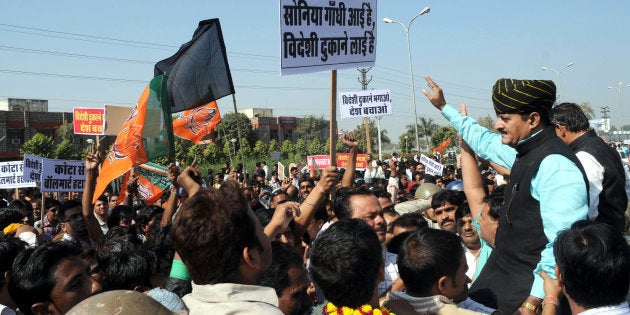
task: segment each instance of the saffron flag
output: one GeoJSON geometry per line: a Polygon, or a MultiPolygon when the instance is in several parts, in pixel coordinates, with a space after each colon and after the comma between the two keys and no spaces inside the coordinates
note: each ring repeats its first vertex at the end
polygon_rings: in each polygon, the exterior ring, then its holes
{"type": "Polygon", "coordinates": [[[443,154],[445,150],[449,145],[451,141],[451,138],[449,138],[439,144],[438,146],[432,149],[432,152],[440,152],[440,154],[443,154]]]}
{"type": "Polygon", "coordinates": [[[173,130],[175,135],[181,138],[189,140],[196,144],[201,141],[204,137],[212,132],[221,120],[221,118],[217,103],[214,101],[202,106],[184,111],[178,118],[173,121],[173,130]]]}
{"type": "Polygon", "coordinates": [[[234,93],[234,89],[219,20],[215,19],[200,21],[191,41],[182,45],[176,54],[156,64],[154,69],[155,77],[164,74],[168,75],[167,89],[171,112],[175,113],[207,104],[220,98],[234,93]]]}
{"type": "Polygon", "coordinates": [[[169,151],[169,156],[173,156],[173,144],[172,119],[166,96],[166,76],[158,76],[153,78],[140,97],[136,106],[132,111],[129,118],[125,122],[110,151],[104,160],[98,177],[94,194],[93,203],[97,200],[112,181],[126,172],[134,166],[145,163],[150,159],[162,156],[169,151]]]}
{"type": "MultiPolygon", "coordinates": [[[[134,168],[134,174],[138,179],[138,193],[149,205],[152,204],[161,198],[167,188],[168,189],[171,183],[168,177],[168,170],[166,167],[153,163],[149,162],[135,167],[134,168]]],[[[127,172],[124,179],[120,195],[124,196],[126,191],[127,183],[129,180],[131,172],[127,172]]]]}

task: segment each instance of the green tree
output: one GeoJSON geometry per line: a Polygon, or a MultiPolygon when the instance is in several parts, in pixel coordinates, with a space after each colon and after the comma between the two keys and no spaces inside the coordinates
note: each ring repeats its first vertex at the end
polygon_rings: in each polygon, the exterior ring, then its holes
{"type": "Polygon", "coordinates": [[[269,152],[267,146],[261,140],[257,140],[254,147],[253,152],[253,156],[257,159],[263,159],[269,156],[269,152]]]}
{"type": "MultiPolygon", "coordinates": [[[[241,132],[241,137],[247,139],[248,147],[252,145],[254,139],[254,135],[250,120],[245,114],[232,112],[226,114],[222,117],[222,121],[218,124],[217,129],[217,140],[221,143],[229,142],[232,139],[239,139],[238,132],[238,126],[240,126],[241,132]]],[[[238,149],[240,145],[237,140],[236,144],[238,149]]]]}
{"type": "Polygon", "coordinates": [[[252,154],[252,150],[248,140],[246,138],[242,138],[241,141],[240,148],[238,148],[238,152],[237,153],[239,157],[239,160],[242,160],[242,157],[245,157],[246,159],[250,158],[252,154]]]}
{"type": "MultiPolygon", "coordinates": [[[[405,154],[411,153],[412,149],[415,145],[415,135],[414,137],[415,130],[410,133],[408,129],[407,132],[404,133],[399,136],[398,140],[400,151],[405,154]]],[[[408,125],[412,127],[414,126],[410,125],[408,125]]]]}
{"type": "Polygon", "coordinates": [[[280,150],[283,158],[289,158],[294,152],[294,146],[289,140],[285,140],[282,144],[282,146],[280,150]]]}
{"type": "Polygon", "coordinates": [[[82,152],[80,148],[72,143],[72,140],[64,139],[57,147],[55,153],[54,158],[58,159],[73,160],[82,160],[82,152]]]}
{"type": "MultiPolygon", "coordinates": [[[[176,160],[181,161],[186,161],[188,158],[188,153],[190,149],[193,145],[193,143],[187,140],[184,140],[180,138],[176,137],[174,142],[175,158],[176,160]]],[[[164,159],[167,160],[169,159],[164,159]]]]}
{"type": "Polygon", "coordinates": [[[316,117],[311,115],[302,118],[298,118],[297,123],[296,133],[300,135],[300,138],[304,139],[308,143],[310,143],[317,138],[320,142],[324,142],[328,133],[329,121],[324,119],[323,116],[316,117]]]}
{"type": "Polygon", "coordinates": [[[20,150],[21,154],[25,154],[34,155],[47,158],[52,158],[55,147],[54,143],[52,138],[44,135],[40,133],[37,133],[28,141],[24,143],[24,144],[20,150]]]}
{"type": "Polygon", "coordinates": [[[203,149],[202,145],[194,145],[190,147],[189,148],[185,156],[185,161],[184,159],[186,165],[190,165],[194,160],[196,157],[197,159],[198,164],[205,164],[204,158],[203,149]]]}
{"type": "Polygon", "coordinates": [[[312,140],[308,146],[308,153],[311,155],[315,155],[324,153],[326,150],[326,149],[322,143],[318,138],[316,138],[312,140]]]}
{"type": "Polygon", "coordinates": [[[217,144],[218,143],[212,142],[211,142],[207,144],[203,153],[205,161],[206,161],[210,164],[217,164],[222,163],[220,162],[224,160],[224,155],[217,144]]]}
{"type": "Polygon", "coordinates": [[[279,149],[278,141],[276,139],[272,139],[269,143],[268,146],[268,150],[269,152],[274,151],[280,150],[279,149]]]}
{"type": "Polygon", "coordinates": [[[68,140],[73,141],[75,136],[74,132],[74,128],[73,124],[69,122],[66,122],[61,125],[58,128],[55,132],[58,140],[59,138],[63,143],[63,140],[68,140]]]}
{"type": "Polygon", "coordinates": [[[305,140],[300,137],[296,142],[294,148],[295,153],[301,155],[299,156],[304,156],[308,155],[308,150],[305,140]]]}
{"type": "Polygon", "coordinates": [[[436,146],[447,139],[447,138],[451,138],[451,142],[449,146],[449,147],[454,146],[458,143],[459,137],[458,139],[458,134],[455,129],[451,126],[444,126],[440,127],[434,132],[432,142],[432,146],[434,147],[436,146]]]}
{"type": "MultiPolygon", "coordinates": [[[[431,143],[432,141],[431,139],[433,135],[437,130],[440,127],[434,122],[435,121],[431,118],[420,117],[419,120],[418,129],[421,134],[418,136],[422,136],[425,137],[426,143],[431,143]]],[[[415,143],[414,141],[414,145],[415,147],[415,143]]]]}

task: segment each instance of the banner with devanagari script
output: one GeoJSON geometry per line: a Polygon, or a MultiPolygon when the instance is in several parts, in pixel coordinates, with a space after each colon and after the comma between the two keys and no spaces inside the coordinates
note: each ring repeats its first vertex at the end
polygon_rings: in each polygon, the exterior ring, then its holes
{"type": "Polygon", "coordinates": [[[75,134],[94,135],[103,135],[105,128],[105,108],[78,108],[74,107],[73,110],[73,125],[75,134]]]}
{"type": "Polygon", "coordinates": [[[0,162],[0,189],[6,189],[28,187],[35,187],[37,182],[31,181],[26,181],[23,177],[23,161],[12,161],[8,162],[0,162]]]}
{"type": "Polygon", "coordinates": [[[392,115],[391,95],[389,90],[361,90],[363,91],[347,92],[340,92],[337,100],[340,106],[341,119],[369,117],[379,117],[392,115]]]}
{"type": "Polygon", "coordinates": [[[281,68],[281,75],[316,72],[326,70],[367,67],[374,66],[376,57],[377,13],[377,0],[348,1],[320,0],[280,0],[280,16],[281,68]]]}
{"type": "Polygon", "coordinates": [[[37,156],[32,155],[24,154],[23,161],[23,173],[22,175],[25,180],[34,182],[39,183],[41,182],[41,176],[44,158],[37,156]]]}
{"type": "Polygon", "coordinates": [[[85,162],[83,161],[67,160],[43,159],[43,165],[41,179],[41,192],[66,192],[83,191],[85,182],[85,162]]]}

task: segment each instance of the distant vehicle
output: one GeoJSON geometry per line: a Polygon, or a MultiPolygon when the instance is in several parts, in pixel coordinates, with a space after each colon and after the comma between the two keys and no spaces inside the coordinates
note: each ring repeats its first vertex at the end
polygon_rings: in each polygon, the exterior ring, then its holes
{"type": "Polygon", "coordinates": [[[627,154],[623,151],[618,149],[617,151],[620,156],[621,160],[625,170],[630,171],[629,164],[628,154],[627,154]]]}

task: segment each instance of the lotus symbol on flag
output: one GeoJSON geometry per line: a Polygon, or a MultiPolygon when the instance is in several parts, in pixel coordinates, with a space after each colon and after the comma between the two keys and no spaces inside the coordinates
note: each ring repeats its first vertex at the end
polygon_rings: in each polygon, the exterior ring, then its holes
{"type": "Polygon", "coordinates": [[[182,118],[186,120],[185,126],[191,133],[195,134],[199,131],[210,125],[211,121],[214,117],[216,113],[216,108],[199,107],[190,111],[189,115],[182,115],[181,119],[182,118]]]}

